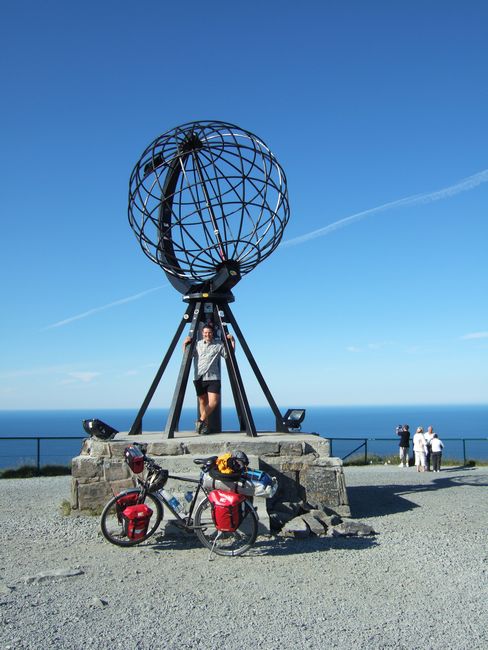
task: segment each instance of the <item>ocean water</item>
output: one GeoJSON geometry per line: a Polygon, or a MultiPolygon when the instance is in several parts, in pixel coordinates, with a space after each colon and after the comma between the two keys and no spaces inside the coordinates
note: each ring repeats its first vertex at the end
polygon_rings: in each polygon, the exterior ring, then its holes
{"type": "MultiPolygon", "coordinates": [[[[386,455],[397,453],[398,445],[395,429],[398,424],[409,424],[412,433],[419,426],[426,428],[431,424],[445,444],[444,454],[446,458],[462,459],[465,451],[467,459],[488,460],[488,405],[460,405],[434,406],[389,406],[309,407],[302,427],[304,432],[315,432],[324,437],[333,438],[333,455],[344,457],[362,444],[364,438],[377,439],[368,441],[368,454],[386,455]],[[464,444],[458,438],[467,439],[464,444]],[[474,438],[482,440],[468,440],[474,438]]],[[[13,467],[36,461],[37,444],[35,440],[9,440],[8,437],[54,437],[40,442],[41,464],[64,464],[79,453],[82,438],[86,436],[81,424],[83,419],[98,418],[119,430],[128,430],[137,414],[135,409],[85,409],[81,410],[54,410],[0,411],[0,468],[13,467]],[[70,440],[59,439],[65,436],[74,437],[70,440]]],[[[143,428],[148,431],[164,430],[168,409],[149,409],[144,419],[143,428]]],[[[274,417],[269,408],[260,407],[252,409],[257,430],[274,430],[274,417]]],[[[222,408],[223,429],[228,430],[237,430],[237,420],[234,409],[222,408]]],[[[192,429],[195,418],[195,409],[184,409],[180,422],[180,430],[192,429]]],[[[360,448],[354,455],[364,455],[364,448],[360,448]]]]}

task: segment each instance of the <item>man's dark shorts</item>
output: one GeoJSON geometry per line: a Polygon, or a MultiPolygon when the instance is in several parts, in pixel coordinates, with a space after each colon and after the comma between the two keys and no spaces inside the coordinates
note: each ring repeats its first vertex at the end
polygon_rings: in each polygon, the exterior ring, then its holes
{"type": "Polygon", "coordinates": [[[204,380],[200,379],[194,381],[197,396],[201,396],[208,393],[220,394],[221,390],[221,380],[204,380]]]}

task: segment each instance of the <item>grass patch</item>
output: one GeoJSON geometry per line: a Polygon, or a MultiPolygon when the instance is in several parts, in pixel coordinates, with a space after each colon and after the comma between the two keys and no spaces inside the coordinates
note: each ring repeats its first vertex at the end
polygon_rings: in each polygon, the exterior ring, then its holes
{"type": "Polygon", "coordinates": [[[381,456],[374,454],[368,454],[366,463],[365,460],[364,453],[359,455],[350,457],[343,461],[344,466],[354,466],[377,465],[386,465],[384,464],[398,465],[399,461],[399,457],[395,455],[389,456],[381,456]]]}
{"type": "Polygon", "coordinates": [[[103,510],[104,506],[100,506],[96,508],[88,508],[77,511],[81,514],[85,516],[89,516],[98,517],[100,516],[103,510]]]}
{"type": "MultiPolygon", "coordinates": [[[[351,466],[382,465],[389,465],[394,466],[399,464],[399,457],[395,455],[389,456],[381,456],[373,454],[368,454],[367,461],[365,463],[364,454],[351,457],[343,461],[344,467],[351,466]]],[[[474,467],[487,466],[488,462],[484,460],[476,460],[470,459],[465,462],[458,459],[446,459],[442,458],[441,467],[474,467]]],[[[413,466],[411,462],[409,466],[413,466]]]]}
{"type": "Polygon", "coordinates": [[[71,504],[69,500],[65,499],[60,503],[59,507],[61,515],[66,517],[70,515],[71,513],[71,504]]]}
{"type": "Polygon", "coordinates": [[[72,507],[71,502],[67,499],[63,499],[59,504],[58,508],[60,513],[62,517],[68,517],[72,515],[80,515],[92,517],[99,517],[103,510],[104,506],[99,506],[95,508],[88,508],[80,510],[72,507]]]}
{"type": "Polygon", "coordinates": [[[71,469],[69,466],[59,465],[47,465],[43,466],[39,469],[34,465],[24,465],[14,469],[7,469],[0,471],[0,479],[5,478],[27,478],[47,476],[52,476],[71,475],[71,469]]]}
{"type": "Polygon", "coordinates": [[[464,461],[453,459],[442,459],[441,467],[448,466],[460,466],[469,467],[482,466],[486,466],[488,463],[487,461],[470,459],[464,463],[464,461]]]}

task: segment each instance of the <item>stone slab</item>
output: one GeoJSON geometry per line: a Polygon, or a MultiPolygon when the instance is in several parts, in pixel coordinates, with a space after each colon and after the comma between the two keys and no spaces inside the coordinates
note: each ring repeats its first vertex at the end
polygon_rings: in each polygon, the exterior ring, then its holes
{"type": "Polygon", "coordinates": [[[201,436],[191,431],[175,432],[175,437],[171,439],[164,438],[163,432],[145,432],[139,435],[130,435],[126,432],[119,432],[109,444],[120,443],[132,444],[133,442],[159,446],[149,453],[157,453],[161,455],[178,455],[181,449],[187,449],[184,453],[208,453],[205,450],[214,450],[209,453],[229,451],[237,447],[246,453],[257,455],[254,449],[259,447],[259,455],[285,455],[297,456],[307,453],[315,453],[319,456],[330,456],[330,442],[317,434],[301,433],[259,432],[258,437],[251,437],[241,432],[230,432],[216,433],[205,436],[201,436]],[[168,449],[167,454],[162,450],[168,449]]]}
{"type": "Polygon", "coordinates": [[[292,520],[286,523],[283,528],[280,534],[285,537],[299,537],[297,538],[308,537],[310,534],[310,529],[306,522],[304,521],[302,517],[297,517],[292,520]]]}
{"type": "Polygon", "coordinates": [[[312,533],[318,536],[326,536],[326,527],[321,522],[319,518],[314,517],[312,513],[306,513],[301,515],[301,517],[309,527],[312,533]]]}

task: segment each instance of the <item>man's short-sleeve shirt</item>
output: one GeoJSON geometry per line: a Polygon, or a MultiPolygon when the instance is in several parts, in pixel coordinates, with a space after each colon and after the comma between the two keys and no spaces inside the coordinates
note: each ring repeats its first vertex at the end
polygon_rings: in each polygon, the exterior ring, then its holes
{"type": "Polygon", "coordinates": [[[220,380],[221,376],[220,365],[220,356],[227,358],[227,354],[223,343],[207,342],[203,340],[199,340],[196,344],[194,352],[194,378],[206,380],[220,380]]]}

